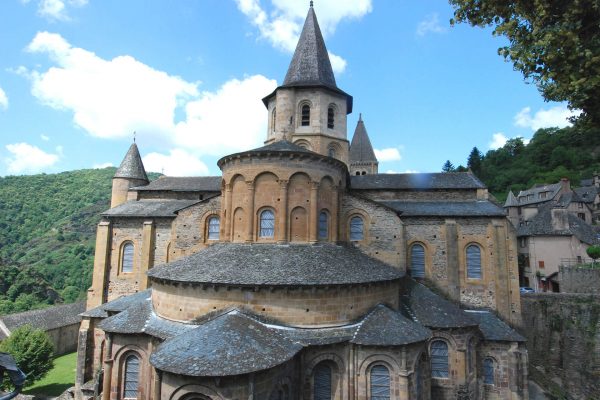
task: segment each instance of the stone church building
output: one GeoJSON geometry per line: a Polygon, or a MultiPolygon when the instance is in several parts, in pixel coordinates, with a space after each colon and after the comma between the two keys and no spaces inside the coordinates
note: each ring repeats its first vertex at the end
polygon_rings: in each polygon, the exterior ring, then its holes
{"type": "Polygon", "coordinates": [[[337,86],[312,4],[283,84],[264,98],[269,124],[264,147],[225,156],[218,161],[221,177],[162,177],[149,183],[136,143],[131,146],[114,177],[111,207],[98,225],[93,280],[79,333],[77,387],[80,391],[95,381],[102,399],[237,400],[324,400],[527,399],[527,352],[523,338],[510,327],[519,325],[521,318],[515,233],[501,208],[489,200],[486,187],[471,173],[378,174],[378,164],[362,117],[350,143],[347,136],[347,115],[352,112],[353,98],[337,86]]]}

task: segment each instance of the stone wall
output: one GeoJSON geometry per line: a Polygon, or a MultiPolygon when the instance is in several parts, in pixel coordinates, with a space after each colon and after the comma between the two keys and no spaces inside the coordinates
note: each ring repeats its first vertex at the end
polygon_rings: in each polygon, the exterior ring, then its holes
{"type": "Polygon", "coordinates": [[[600,295],[555,293],[537,293],[522,295],[522,305],[524,325],[523,333],[527,336],[530,363],[529,370],[531,377],[557,398],[582,399],[600,399],[600,323],[600,295]]]}
{"type": "Polygon", "coordinates": [[[575,293],[596,294],[600,295],[600,269],[595,269],[579,268],[572,266],[560,266],[559,271],[560,291],[566,293],[575,293]]]}

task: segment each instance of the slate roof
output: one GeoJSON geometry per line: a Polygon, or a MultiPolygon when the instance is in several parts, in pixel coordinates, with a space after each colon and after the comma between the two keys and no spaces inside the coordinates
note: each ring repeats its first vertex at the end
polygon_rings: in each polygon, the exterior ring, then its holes
{"type": "Polygon", "coordinates": [[[81,316],[88,317],[107,317],[111,311],[111,313],[115,313],[123,311],[141,302],[150,298],[151,294],[151,289],[147,289],[127,296],[123,296],[94,308],[81,313],[81,316]]]}
{"type": "Polygon", "coordinates": [[[487,311],[471,310],[465,310],[468,314],[471,317],[477,321],[480,329],[484,336],[485,340],[496,341],[525,342],[526,339],[491,312],[487,311]]]}
{"type": "Polygon", "coordinates": [[[101,215],[107,217],[169,217],[174,218],[179,210],[183,209],[202,201],[200,200],[142,200],[138,201],[132,200],[110,209],[102,213],[101,215]]]}
{"type": "Polygon", "coordinates": [[[485,188],[485,185],[471,173],[452,172],[446,173],[417,173],[395,174],[378,174],[355,176],[351,176],[351,183],[350,188],[354,190],[419,190],[454,189],[474,189],[485,188]]]}
{"type": "Polygon", "coordinates": [[[594,186],[585,186],[587,187],[582,187],[574,189],[574,191],[578,196],[581,201],[587,203],[593,203],[595,199],[595,198],[600,191],[594,186]]]}
{"type": "Polygon", "coordinates": [[[300,343],[304,346],[319,345],[325,345],[349,341],[354,335],[360,323],[356,323],[354,324],[336,327],[316,328],[294,328],[277,325],[266,325],[273,329],[277,329],[279,333],[296,342],[300,343]]]}
{"type": "MultiPolygon", "coordinates": [[[[44,309],[28,311],[19,313],[0,316],[0,323],[4,325],[9,332],[11,332],[20,327],[28,324],[36,328],[42,329],[46,331],[78,323],[80,322],[80,318],[79,314],[85,310],[85,301],[69,304],[52,306],[44,309]]],[[[3,332],[4,330],[0,328],[0,339],[4,338],[8,332],[3,332]]]]}
{"type": "Polygon", "coordinates": [[[353,343],[361,345],[380,346],[399,346],[427,340],[431,337],[431,332],[419,324],[407,318],[400,313],[391,309],[384,305],[380,304],[373,309],[365,318],[360,325],[351,341],[353,343]]]}
{"type": "Polygon", "coordinates": [[[114,176],[114,178],[125,178],[145,180],[148,183],[148,178],[137,146],[134,142],[130,147],[114,176]]]}
{"type": "Polygon", "coordinates": [[[504,207],[520,206],[519,205],[518,199],[517,199],[512,191],[513,190],[509,191],[507,198],[505,202],[504,207]]]}
{"type": "Polygon", "coordinates": [[[468,217],[503,217],[506,215],[503,209],[488,200],[470,201],[425,201],[421,202],[413,201],[403,201],[396,200],[392,201],[377,201],[380,203],[402,214],[400,216],[450,216],[459,217],[463,216],[468,217]]]}
{"type": "Polygon", "coordinates": [[[218,176],[182,177],[172,177],[162,176],[157,179],[144,186],[133,187],[132,190],[143,191],[174,191],[197,192],[220,192],[222,178],[218,176]]]}
{"type": "Polygon", "coordinates": [[[546,202],[555,198],[560,191],[562,186],[560,182],[559,183],[542,185],[538,185],[530,189],[518,192],[520,193],[516,196],[520,206],[533,204],[546,202]],[[543,192],[549,192],[551,193],[544,198],[540,198],[539,194],[543,192]],[[527,196],[529,196],[532,194],[533,198],[527,201],[527,196]]]}
{"type": "Polygon", "coordinates": [[[517,236],[574,236],[584,243],[590,244],[594,244],[598,242],[597,235],[592,226],[576,216],[563,209],[558,209],[564,213],[562,217],[566,218],[568,225],[565,229],[556,229],[553,223],[552,216],[553,207],[547,205],[538,208],[538,213],[532,219],[517,227],[517,236]]]}
{"type": "Polygon", "coordinates": [[[477,326],[477,321],[454,304],[431,291],[430,289],[406,276],[402,281],[404,290],[401,299],[403,307],[403,312],[414,321],[430,328],[455,328],[473,326],[477,326]]]}
{"type": "Polygon", "coordinates": [[[305,244],[255,244],[217,243],[189,256],[177,260],[173,262],[152,268],[148,273],[149,278],[169,281],[242,286],[300,286],[345,285],[396,280],[403,276],[401,271],[365,254],[353,246],[345,246],[326,243],[313,245],[305,244]]]}
{"type": "Polygon", "coordinates": [[[362,119],[362,115],[360,115],[349,149],[349,159],[350,163],[363,162],[376,162],[378,161],[376,157],[363,121],[362,119]]]}
{"type": "Polygon", "coordinates": [[[270,329],[263,324],[237,311],[231,311],[184,333],[167,340],[157,348],[150,358],[151,364],[158,369],[172,373],[190,376],[225,376],[245,374],[275,367],[289,360],[304,347],[283,336],[274,329],[270,329]]]}

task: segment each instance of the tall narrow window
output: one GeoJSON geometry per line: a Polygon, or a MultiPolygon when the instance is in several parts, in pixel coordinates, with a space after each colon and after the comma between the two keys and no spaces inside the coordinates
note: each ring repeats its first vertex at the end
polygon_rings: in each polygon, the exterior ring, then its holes
{"type": "Polygon", "coordinates": [[[271,129],[274,133],[276,126],[276,108],[273,108],[272,115],[272,125],[271,129]]]}
{"type": "Polygon", "coordinates": [[[334,118],[335,112],[334,107],[330,106],[328,109],[327,123],[327,127],[330,129],[334,129],[334,118]]]}
{"type": "Polygon", "coordinates": [[[370,381],[371,385],[370,392],[370,400],[390,400],[390,376],[388,368],[382,365],[375,365],[371,370],[371,377],[370,381]]]}
{"type": "Polygon", "coordinates": [[[259,237],[264,238],[274,238],[274,215],[273,211],[269,210],[265,210],[260,213],[260,226],[259,237]]]}
{"type": "Polygon", "coordinates": [[[214,216],[213,216],[208,219],[208,240],[219,240],[220,234],[220,221],[218,217],[214,216]]]}
{"type": "Polygon", "coordinates": [[[328,148],[328,156],[333,158],[336,155],[335,148],[332,146],[328,148]]]}
{"type": "Polygon", "coordinates": [[[466,250],[467,275],[467,278],[472,279],[481,279],[481,251],[478,245],[469,245],[466,250]]]}
{"type": "Polygon", "coordinates": [[[323,363],[319,363],[314,369],[313,377],[314,381],[314,400],[332,400],[332,372],[331,367],[323,363]]]}
{"type": "Polygon", "coordinates": [[[448,347],[447,343],[441,340],[436,340],[431,343],[431,376],[435,378],[448,378],[449,374],[448,357],[448,347]]]}
{"type": "Polygon", "coordinates": [[[350,240],[353,241],[359,241],[364,239],[364,225],[363,220],[362,218],[358,216],[354,216],[350,221],[350,240]]]}
{"type": "Polygon", "coordinates": [[[410,275],[415,278],[425,278],[425,254],[424,247],[420,244],[414,244],[411,248],[411,253],[410,275]]]}
{"type": "Polygon", "coordinates": [[[494,373],[494,360],[491,358],[485,358],[483,362],[483,367],[484,383],[487,384],[493,385],[495,384],[494,373]]]}
{"type": "Polygon", "coordinates": [[[140,361],[138,357],[134,355],[128,355],[125,362],[125,367],[123,393],[123,397],[127,399],[137,399],[138,395],[139,368],[140,361]]]}
{"type": "Polygon", "coordinates": [[[310,124],[310,106],[306,104],[302,106],[301,111],[301,125],[304,126],[309,126],[310,124]]]}
{"type": "Polygon", "coordinates": [[[327,239],[328,237],[328,216],[327,212],[323,211],[319,214],[319,239],[327,239]]]}
{"type": "Polygon", "coordinates": [[[123,246],[122,259],[122,266],[121,270],[125,273],[129,273],[133,272],[134,247],[132,243],[128,242],[123,246]]]}

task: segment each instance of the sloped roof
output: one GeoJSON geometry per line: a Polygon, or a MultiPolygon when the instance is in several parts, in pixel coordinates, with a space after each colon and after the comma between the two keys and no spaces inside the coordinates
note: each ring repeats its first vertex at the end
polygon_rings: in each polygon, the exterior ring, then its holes
{"type": "Polygon", "coordinates": [[[488,200],[462,201],[406,201],[394,200],[392,201],[377,201],[380,203],[401,213],[401,216],[451,216],[458,217],[462,216],[467,217],[505,217],[504,210],[488,200]]]}
{"type": "Polygon", "coordinates": [[[201,202],[201,200],[142,200],[138,201],[132,200],[104,212],[100,215],[107,217],[169,217],[174,218],[179,210],[186,208],[190,206],[201,202]]]}
{"type": "Polygon", "coordinates": [[[147,289],[130,295],[123,296],[94,308],[81,313],[80,315],[86,317],[107,317],[109,312],[114,313],[124,311],[130,307],[150,298],[151,294],[151,289],[147,289]]]}
{"type": "MultiPolygon", "coordinates": [[[[0,316],[0,320],[9,331],[11,332],[20,327],[26,325],[30,325],[35,328],[43,329],[45,331],[74,324],[79,323],[81,319],[79,315],[85,310],[85,302],[82,301],[70,304],[52,306],[47,308],[0,316]]],[[[0,334],[2,334],[1,329],[0,334]]]]}
{"type": "Polygon", "coordinates": [[[517,236],[574,236],[586,244],[593,244],[598,243],[597,235],[592,226],[581,219],[565,210],[559,209],[564,213],[564,217],[569,226],[564,229],[556,229],[553,223],[552,216],[553,207],[549,205],[538,207],[538,213],[533,218],[517,228],[517,236]]]}
{"type": "Polygon", "coordinates": [[[350,164],[358,162],[378,162],[376,157],[361,115],[359,118],[352,140],[349,151],[349,160],[350,164]]]}
{"type": "Polygon", "coordinates": [[[179,259],[173,262],[155,267],[148,271],[148,276],[154,279],[182,282],[244,286],[298,286],[345,285],[396,280],[404,275],[401,271],[365,254],[356,247],[326,243],[312,245],[308,244],[261,244],[217,243],[193,254],[179,259]]]}
{"type": "Polygon", "coordinates": [[[144,181],[148,182],[148,178],[137,146],[134,142],[128,150],[125,156],[115,174],[113,178],[124,178],[146,180],[144,181]]]}
{"type": "Polygon", "coordinates": [[[507,198],[505,202],[504,207],[508,207],[517,206],[519,205],[518,199],[517,199],[512,191],[513,190],[509,191],[507,198]]]}
{"type": "Polygon", "coordinates": [[[533,204],[546,202],[555,198],[560,191],[562,186],[560,182],[553,184],[549,184],[537,185],[530,189],[518,192],[520,193],[516,196],[520,206],[533,204]],[[549,192],[551,193],[544,198],[540,198],[540,192],[549,192]],[[533,198],[529,200],[526,198],[531,195],[533,198]]]}
{"type": "Polygon", "coordinates": [[[585,186],[587,187],[582,187],[574,189],[574,191],[577,195],[580,200],[581,201],[587,203],[592,203],[594,202],[596,197],[600,192],[598,188],[594,186],[585,186]]]}
{"type": "Polygon", "coordinates": [[[143,191],[174,191],[197,192],[220,192],[222,177],[218,176],[183,177],[174,177],[162,176],[157,179],[144,186],[133,187],[132,190],[143,191]]]}
{"type": "Polygon", "coordinates": [[[364,318],[351,341],[353,343],[361,345],[380,346],[399,346],[427,340],[431,337],[431,333],[428,329],[417,323],[407,318],[398,312],[391,309],[381,304],[377,306],[364,318]]]}
{"type": "Polygon", "coordinates": [[[479,327],[484,336],[485,340],[496,341],[525,342],[526,339],[491,312],[487,311],[471,310],[465,310],[465,312],[479,323],[479,327]]]}
{"type": "Polygon", "coordinates": [[[476,177],[472,174],[467,172],[450,172],[446,173],[416,173],[394,174],[378,174],[355,176],[351,176],[351,183],[350,188],[354,190],[375,190],[379,189],[384,190],[429,190],[452,189],[474,189],[485,188],[485,185],[476,177]]]}

